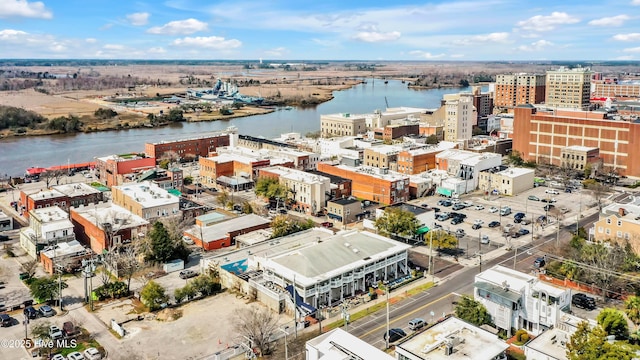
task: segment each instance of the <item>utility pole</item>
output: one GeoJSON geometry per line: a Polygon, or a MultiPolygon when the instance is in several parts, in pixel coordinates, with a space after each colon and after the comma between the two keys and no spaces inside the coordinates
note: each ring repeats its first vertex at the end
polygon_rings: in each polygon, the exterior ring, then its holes
{"type": "Polygon", "coordinates": [[[433,230],[430,230],[430,235],[429,254],[429,273],[431,274],[431,278],[432,282],[434,281],[434,277],[433,260],[433,230]]]}
{"type": "Polygon", "coordinates": [[[285,341],[285,360],[288,360],[288,349],[287,334],[288,336],[286,329],[288,329],[288,327],[287,325],[284,329],[280,328],[279,330],[283,332],[284,333],[285,341]]]}
{"type": "Polygon", "coordinates": [[[385,341],[385,345],[386,345],[385,349],[389,348],[389,320],[389,307],[390,309],[389,300],[389,289],[388,284],[385,285],[386,299],[386,326],[385,341]]]}

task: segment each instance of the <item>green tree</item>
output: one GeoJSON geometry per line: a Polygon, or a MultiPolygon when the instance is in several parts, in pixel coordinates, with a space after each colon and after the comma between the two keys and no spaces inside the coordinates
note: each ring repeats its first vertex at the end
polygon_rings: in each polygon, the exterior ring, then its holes
{"type": "Polygon", "coordinates": [[[286,197],[289,191],[285,186],[280,184],[278,179],[269,177],[259,177],[256,182],[255,189],[256,195],[264,196],[270,199],[282,199],[286,197]]]}
{"type": "Polygon", "coordinates": [[[168,299],[164,287],[153,281],[151,281],[146,285],[145,285],[140,294],[141,300],[148,308],[152,311],[159,309],[163,303],[166,303],[168,299]]]}
{"type": "Polygon", "coordinates": [[[626,339],[629,334],[628,329],[628,325],[625,317],[623,313],[617,309],[609,308],[605,308],[598,314],[597,319],[598,323],[608,335],[615,335],[616,339],[626,339]]]}
{"type": "Polygon", "coordinates": [[[465,79],[462,79],[459,81],[459,85],[462,87],[468,87],[469,85],[469,81],[465,79]]]}
{"type": "Polygon", "coordinates": [[[618,341],[611,344],[606,341],[607,334],[600,325],[591,328],[587,321],[579,323],[576,331],[572,334],[570,339],[566,346],[566,353],[568,360],[632,360],[634,353],[629,347],[627,343],[618,341]]]}
{"type": "Polygon", "coordinates": [[[625,312],[630,320],[636,325],[640,323],[640,296],[631,296],[626,299],[625,304],[625,312]]]}
{"type": "Polygon", "coordinates": [[[247,201],[246,201],[242,203],[242,213],[246,214],[250,214],[254,213],[253,208],[249,202],[247,201]]]}
{"type": "Polygon", "coordinates": [[[194,180],[192,176],[186,176],[183,180],[184,185],[188,185],[192,184],[194,180]]]}
{"type": "Polygon", "coordinates": [[[315,226],[315,223],[310,219],[304,220],[306,221],[301,221],[290,219],[286,216],[276,216],[272,221],[271,225],[272,231],[273,229],[271,238],[275,238],[288,235],[294,233],[305,230],[309,229],[315,226]]]}
{"type": "Polygon", "coordinates": [[[429,144],[434,145],[439,143],[439,141],[437,135],[433,134],[431,135],[429,135],[425,140],[426,144],[429,144]]]}
{"type": "Polygon", "coordinates": [[[183,114],[184,114],[182,110],[179,108],[174,108],[172,109],[171,109],[168,116],[168,120],[171,122],[181,122],[185,120],[183,114]]]}
{"type": "Polygon", "coordinates": [[[166,262],[172,258],[174,251],[174,244],[167,230],[162,222],[156,221],[153,225],[153,227],[148,236],[150,241],[150,254],[148,254],[148,260],[160,262],[166,262]]]}
{"type": "Polygon", "coordinates": [[[491,317],[484,305],[467,295],[463,295],[455,306],[454,310],[456,317],[475,325],[480,326],[486,324],[491,324],[491,317]]]}
{"type": "Polygon", "coordinates": [[[439,230],[433,230],[424,235],[425,243],[427,246],[431,245],[431,241],[434,248],[438,249],[451,249],[455,248],[458,242],[456,236],[452,235],[445,231],[439,230]],[[430,233],[433,232],[433,235],[430,233]],[[433,237],[431,240],[431,236],[433,237]]]}
{"type": "Polygon", "coordinates": [[[208,275],[203,274],[198,276],[191,282],[191,286],[195,292],[200,294],[202,296],[208,296],[213,294],[221,288],[219,283],[215,281],[213,277],[208,275]]]}
{"type": "Polygon", "coordinates": [[[404,238],[412,238],[415,234],[420,225],[420,224],[413,213],[399,208],[386,208],[384,214],[375,221],[375,226],[378,232],[385,236],[400,236],[404,238]]]}
{"type": "MultiPolygon", "coordinates": [[[[59,286],[57,277],[51,277],[33,278],[29,284],[30,292],[33,298],[42,301],[51,301],[55,299],[59,298],[59,286]]],[[[66,288],[67,286],[66,282],[62,280],[62,288],[66,288]]]]}

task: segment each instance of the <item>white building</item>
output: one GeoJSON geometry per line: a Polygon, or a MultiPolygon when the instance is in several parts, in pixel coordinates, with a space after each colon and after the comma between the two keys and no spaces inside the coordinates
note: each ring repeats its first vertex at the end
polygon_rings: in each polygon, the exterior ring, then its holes
{"type": "Polygon", "coordinates": [[[571,299],[570,290],[559,288],[544,282],[533,276],[501,266],[497,265],[475,276],[474,291],[474,298],[485,306],[491,315],[496,327],[503,329],[510,333],[512,329],[524,329],[533,334],[537,335],[550,328],[558,325],[565,310],[569,310],[571,299]]]}
{"type": "Polygon", "coordinates": [[[525,191],[533,188],[535,171],[533,169],[513,167],[500,170],[499,166],[497,171],[493,171],[493,169],[488,169],[479,173],[479,182],[478,187],[486,193],[500,194],[512,196],[517,195],[525,191]]]}
{"type": "Polygon", "coordinates": [[[488,331],[459,319],[451,316],[404,341],[397,345],[395,351],[397,360],[490,360],[505,359],[505,350],[510,346],[493,334],[488,331]]]}
{"type": "Polygon", "coordinates": [[[464,150],[453,149],[446,150],[436,155],[436,168],[440,170],[446,170],[448,174],[456,177],[464,181],[464,189],[460,188],[455,189],[441,184],[437,191],[441,194],[450,196],[453,191],[459,194],[471,192],[478,188],[479,182],[479,173],[484,170],[500,166],[502,162],[502,155],[494,153],[477,153],[464,150]]]}
{"type": "Polygon", "coordinates": [[[475,108],[473,105],[473,94],[469,93],[462,93],[458,94],[447,94],[443,96],[446,110],[444,136],[444,140],[455,142],[463,140],[470,139],[472,136],[473,123],[477,116],[475,108]]]}
{"type": "Polygon", "coordinates": [[[137,183],[126,183],[122,185],[112,187],[112,191],[113,203],[122,207],[148,221],[167,216],[176,216],[181,214],[179,208],[179,198],[167,192],[167,190],[160,188],[157,184],[147,181],[137,183]]]}
{"type": "Polygon", "coordinates": [[[326,206],[327,194],[331,192],[330,183],[330,179],[327,177],[279,166],[264,168],[260,170],[261,174],[267,173],[277,175],[280,183],[288,189],[296,202],[296,208],[315,214],[326,206]]]}
{"type": "Polygon", "coordinates": [[[45,247],[61,242],[66,242],[75,240],[74,227],[72,223],[69,219],[69,214],[57,206],[29,210],[29,226],[20,230],[20,245],[32,258],[37,258],[40,251],[45,247]]]}
{"type": "Polygon", "coordinates": [[[394,358],[381,350],[371,345],[341,329],[337,328],[316,337],[306,342],[306,360],[346,360],[355,359],[378,360],[393,360],[394,358]]]}

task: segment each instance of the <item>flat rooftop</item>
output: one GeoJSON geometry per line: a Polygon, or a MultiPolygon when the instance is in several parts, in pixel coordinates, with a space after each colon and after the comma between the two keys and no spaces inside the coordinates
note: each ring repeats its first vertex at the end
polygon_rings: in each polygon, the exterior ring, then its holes
{"type": "Polygon", "coordinates": [[[381,170],[377,168],[364,166],[354,167],[349,166],[345,165],[335,165],[335,167],[344,170],[368,175],[372,177],[378,178],[389,181],[398,181],[408,179],[408,175],[401,174],[396,172],[389,171],[386,173],[380,173],[381,170]]]}
{"type": "Polygon", "coordinates": [[[99,203],[95,205],[81,206],[70,209],[74,212],[77,213],[91,223],[98,224],[98,227],[102,229],[102,223],[110,223],[114,228],[119,230],[131,228],[135,228],[149,224],[148,221],[113,203],[108,202],[106,203],[99,203]]]}
{"type": "Polygon", "coordinates": [[[329,202],[344,206],[344,205],[348,205],[353,203],[360,202],[360,201],[354,198],[349,198],[351,197],[347,198],[331,200],[329,202]]]}
{"type": "MultiPolygon", "coordinates": [[[[239,230],[246,229],[251,227],[269,224],[269,220],[254,214],[250,214],[216,223],[210,226],[206,226],[202,228],[202,236],[204,241],[207,242],[216,241],[227,236],[228,233],[239,230]]],[[[200,226],[194,226],[185,231],[196,238],[200,238],[200,226]]]]}
{"type": "Polygon", "coordinates": [[[527,168],[511,167],[513,168],[508,168],[499,172],[500,175],[513,178],[528,174],[534,174],[534,170],[532,169],[527,168]]]}
{"type": "Polygon", "coordinates": [[[51,207],[47,207],[38,209],[33,209],[29,212],[43,223],[59,221],[64,220],[69,218],[69,214],[56,205],[51,207]]]}
{"type": "Polygon", "coordinates": [[[43,253],[47,258],[51,259],[55,259],[56,257],[77,256],[84,256],[89,255],[93,252],[90,249],[86,248],[82,245],[76,240],[73,240],[68,242],[61,242],[48,248],[44,249],[43,253]]]}
{"type": "Polygon", "coordinates": [[[465,322],[457,318],[452,316],[439,323],[432,326],[396,346],[396,353],[408,352],[422,359],[437,360],[467,360],[471,359],[478,360],[490,360],[502,353],[508,348],[507,344],[496,336],[488,331],[481,328],[465,322]],[[446,343],[452,344],[452,353],[448,356],[445,352],[446,343]]]}
{"type": "Polygon", "coordinates": [[[261,169],[269,172],[276,174],[280,177],[285,179],[312,184],[313,183],[321,183],[325,181],[330,182],[330,179],[327,177],[302,171],[280,166],[274,166],[270,167],[261,169]]]}
{"type": "Polygon", "coordinates": [[[347,269],[364,265],[397,253],[406,252],[411,246],[372,233],[353,230],[354,231],[341,232],[321,242],[314,243],[270,258],[271,262],[291,272],[301,275],[298,279],[302,283],[313,283],[330,278],[338,274],[342,274],[347,269]]]}
{"type": "Polygon", "coordinates": [[[34,200],[35,201],[62,197],[66,196],[64,194],[54,189],[46,189],[44,190],[40,190],[34,193],[28,195],[28,197],[34,200]]]}
{"type": "Polygon", "coordinates": [[[119,189],[127,196],[135,200],[142,205],[143,208],[149,208],[168,205],[175,205],[177,209],[179,202],[179,198],[170,194],[170,193],[153,183],[148,181],[146,181],[139,183],[128,183],[114,187],[119,189]]]}
{"type": "Polygon", "coordinates": [[[547,356],[547,358],[562,360],[567,359],[566,352],[566,345],[569,341],[570,337],[566,332],[557,328],[553,328],[545,331],[529,342],[525,346],[525,348],[529,348],[547,356]]]}
{"type": "Polygon", "coordinates": [[[594,150],[598,150],[598,148],[596,147],[590,147],[577,145],[573,145],[564,148],[561,150],[570,150],[577,151],[586,152],[594,150]]]}
{"type": "Polygon", "coordinates": [[[337,328],[307,341],[307,346],[317,350],[319,354],[318,360],[350,360],[355,359],[350,354],[357,356],[357,359],[373,360],[393,360],[394,358],[384,352],[343,330],[339,328],[337,328]],[[346,349],[350,352],[346,354],[343,349],[346,349]]]}
{"type": "Polygon", "coordinates": [[[83,183],[72,183],[68,184],[53,186],[52,188],[70,197],[85,196],[93,194],[97,194],[101,193],[99,190],[87,184],[83,183]]]}

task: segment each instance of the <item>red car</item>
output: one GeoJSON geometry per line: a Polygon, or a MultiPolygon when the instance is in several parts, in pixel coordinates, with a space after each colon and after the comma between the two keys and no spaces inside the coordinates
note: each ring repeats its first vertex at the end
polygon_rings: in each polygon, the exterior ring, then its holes
{"type": "Polygon", "coordinates": [[[331,222],[325,222],[321,223],[322,226],[326,228],[331,228],[333,227],[333,223],[331,222]]]}

